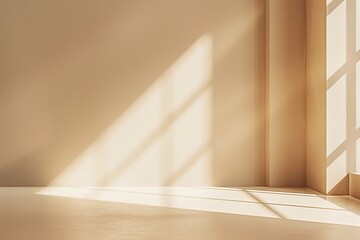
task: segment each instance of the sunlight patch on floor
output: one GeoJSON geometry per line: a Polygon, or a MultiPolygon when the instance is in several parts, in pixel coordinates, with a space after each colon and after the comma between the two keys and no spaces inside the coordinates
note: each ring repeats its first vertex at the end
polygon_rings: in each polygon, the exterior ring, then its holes
{"type": "Polygon", "coordinates": [[[308,191],[300,192],[288,192],[273,190],[269,190],[246,188],[207,188],[195,187],[191,188],[181,187],[87,187],[79,188],[57,187],[48,187],[40,190],[38,194],[42,195],[83,199],[124,203],[149,206],[165,207],[203,211],[253,216],[294,220],[355,226],[360,226],[360,215],[341,207],[342,199],[336,204],[328,200],[323,196],[308,191]]]}

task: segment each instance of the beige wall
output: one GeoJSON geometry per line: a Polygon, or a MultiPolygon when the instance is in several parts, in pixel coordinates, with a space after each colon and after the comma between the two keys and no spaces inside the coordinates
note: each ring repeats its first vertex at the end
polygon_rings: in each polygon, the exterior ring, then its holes
{"type": "Polygon", "coordinates": [[[349,173],[359,171],[358,136],[360,105],[358,77],[358,51],[360,47],[360,39],[355,27],[360,24],[360,5],[356,0],[333,1],[307,1],[307,66],[307,155],[307,186],[324,193],[333,194],[349,194],[349,173]],[[326,125],[326,141],[324,137],[324,129],[326,125]],[[326,152],[323,151],[326,142],[326,152]],[[326,97],[326,108],[324,101],[326,97]],[[326,8],[326,16],[324,13],[326,8]],[[326,120],[325,125],[324,116],[326,120]]]}
{"type": "Polygon", "coordinates": [[[359,1],[353,0],[346,0],[342,1],[328,1],[327,8],[326,26],[327,32],[326,42],[327,50],[327,62],[326,66],[327,80],[327,186],[327,193],[334,194],[349,194],[349,173],[359,171],[360,153],[359,143],[360,111],[360,79],[359,62],[360,36],[358,31],[360,22],[360,5],[359,1]]]}
{"type": "Polygon", "coordinates": [[[323,193],[332,194],[349,194],[349,184],[354,178],[349,177],[349,173],[359,171],[360,161],[359,135],[358,130],[360,126],[360,80],[359,62],[360,36],[357,27],[360,23],[360,3],[355,0],[333,1],[313,1],[307,0],[307,7],[307,186],[323,193]]]}
{"type": "MultiPolygon", "coordinates": [[[[142,1],[138,0],[112,1],[15,1],[5,0],[0,2],[0,99],[0,186],[90,185],[112,186],[125,185],[220,185],[225,186],[264,185],[265,181],[265,13],[265,2],[261,0],[199,0],[172,1],[164,0],[142,1]]],[[[294,66],[298,63],[302,64],[301,54],[296,50],[290,60],[283,57],[288,55],[284,49],[275,65],[286,63],[291,72],[279,74],[279,84],[285,84],[281,91],[290,86],[290,101],[273,103],[277,109],[284,102],[278,122],[272,121],[272,128],[281,132],[280,139],[294,137],[290,144],[281,139],[279,147],[289,147],[286,153],[272,156],[274,163],[287,173],[278,175],[279,180],[274,180],[277,185],[287,179],[293,186],[303,182],[303,166],[299,152],[303,151],[303,130],[302,107],[298,103],[303,97],[302,73],[294,66]],[[279,131],[284,124],[294,131],[279,131]]],[[[287,38],[287,50],[302,43],[294,35],[287,38]]],[[[298,22],[290,21],[287,29],[304,27],[298,22]]]]}
{"type": "Polygon", "coordinates": [[[305,53],[305,0],[268,0],[267,3],[267,185],[272,186],[305,186],[305,53]]]}
{"type": "Polygon", "coordinates": [[[320,0],[315,1],[308,0],[306,2],[306,186],[322,193],[326,193],[326,0],[320,0]]]}
{"type": "Polygon", "coordinates": [[[350,181],[350,187],[349,192],[350,196],[360,199],[360,175],[358,174],[353,174],[351,173],[349,177],[350,181]]]}

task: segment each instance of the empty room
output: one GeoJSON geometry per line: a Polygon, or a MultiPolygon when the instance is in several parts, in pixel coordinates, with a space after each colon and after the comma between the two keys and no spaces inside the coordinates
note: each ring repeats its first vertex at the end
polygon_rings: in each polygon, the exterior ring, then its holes
{"type": "Polygon", "coordinates": [[[0,0],[0,240],[57,240],[160,239],[229,240],[233,239],[320,240],[360,240],[360,1],[355,0],[7,0],[0,0]]]}

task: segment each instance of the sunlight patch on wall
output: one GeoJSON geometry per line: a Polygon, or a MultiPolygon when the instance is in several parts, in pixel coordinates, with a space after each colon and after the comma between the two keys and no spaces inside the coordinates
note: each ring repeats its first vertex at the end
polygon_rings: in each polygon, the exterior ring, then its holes
{"type": "Polygon", "coordinates": [[[329,191],[333,189],[337,184],[341,182],[341,181],[347,174],[347,152],[345,151],[337,158],[327,167],[327,190],[329,191]]]}
{"type": "Polygon", "coordinates": [[[345,0],[330,13],[327,18],[327,47],[326,51],[327,61],[327,78],[329,79],[339,68],[345,64],[346,60],[346,16],[346,0],[345,0]]]}
{"type": "Polygon", "coordinates": [[[346,91],[346,75],[342,76],[327,92],[327,156],[329,156],[340,144],[346,140],[346,120],[347,122],[346,113],[346,103],[347,105],[346,96],[347,98],[346,91]]]}
{"type": "Polygon", "coordinates": [[[158,79],[110,126],[76,159],[50,184],[52,185],[79,186],[85,185],[106,186],[129,185],[170,185],[175,184],[179,181],[183,184],[193,185],[211,184],[211,166],[212,154],[210,150],[212,123],[212,88],[211,84],[212,72],[212,35],[206,34],[200,38],[158,79]]]}

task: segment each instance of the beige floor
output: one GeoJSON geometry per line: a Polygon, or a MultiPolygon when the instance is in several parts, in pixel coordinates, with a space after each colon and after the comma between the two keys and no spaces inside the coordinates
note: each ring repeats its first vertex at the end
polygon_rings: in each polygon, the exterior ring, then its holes
{"type": "Polygon", "coordinates": [[[325,197],[307,189],[234,188],[0,188],[0,239],[9,240],[34,239],[38,240],[97,239],[216,239],[247,239],[251,240],[264,239],[320,240],[327,239],[351,240],[360,239],[360,201],[347,197],[325,197]]]}

